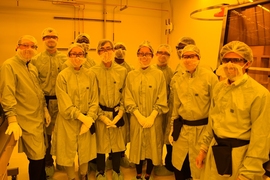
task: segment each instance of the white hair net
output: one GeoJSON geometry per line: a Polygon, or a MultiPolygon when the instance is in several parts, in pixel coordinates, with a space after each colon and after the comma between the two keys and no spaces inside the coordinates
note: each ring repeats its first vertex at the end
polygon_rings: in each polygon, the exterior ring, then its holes
{"type": "Polygon", "coordinates": [[[158,47],[158,51],[157,49],[158,52],[161,48],[165,48],[166,51],[170,54],[171,54],[172,50],[170,45],[166,44],[162,44],[158,47]]]}
{"type": "Polygon", "coordinates": [[[108,41],[113,49],[114,47],[114,46],[112,42],[113,41],[111,41],[107,39],[102,39],[104,40],[100,40],[97,47],[97,52],[102,48],[100,47],[104,46],[108,41]]]}
{"type": "Polygon", "coordinates": [[[182,51],[182,54],[180,55],[183,55],[187,52],[193,52],[198,55],[199,59],[201,59],[200,51],[198,47],[195,45],[187,45],[187,47],[186,45],[182,51]]]}
{"type": "Polygon", "coordinates": [[[42,38],[44,38],[46,36],[57,36],[58,38],[58,32],[54,29],[50,27],[46,28],[42,31],[42,38]]]}
{"type": "Polygon", "coordinates": [[[153,54],[154,52],[154,51],[151,45],[150,46],[150,42],[146,40],[147,41],[143,41],[139,46],[137,53],[138,53],[141,48],[144,47],[148,47],[153,54]]]}
{"type": "Polygon", "coordinates": [[[252,63],[253,61],[253,54],[251,48],[246,44],[240,41],[232,41],[224,45],[220,51],[220,58],[222,59],[227,53],[232,52],[236,53],[237,54],[244,58],[246,60],[252,63]]]}
{"type": "Polygon", "coordinates": [[[126,48],[125,44],[121,42],[117,42],[116,44],[115,42],[114,48],[117,49],[122,48],[120,49],[126,50],[126,48]]]}
{"type": "Polygon", "coordinates": [[[183,37],[179,39],[177,46],[179,46],[179,44],[188,45],[192,44],[195,45],[196,45],[194,40],[192,38],[188,37],[183,37]]]}
{"type": "Polygon", "coordinates": [[[34,45],[37,45],[37,40],[35,39],[36,38],[30,35],[23,35],[23,37],[22,35],[18,41],[18,44],[21,44],[21,41],[24,40],[28,40],[34,43],[34,45]]]}
{"type": "Polygon", "coordinates": [[[78,47],[83,50],[84,54],[85,53],[85,49],[84,48],[81,44],[77,43],[73,43],[75,44],[71,44],[67,52],[68,57],[70,53],[70,52],[74,47],[78,47]]]}
{"type": "Polygon", "coordinates": [[[75,43],[83,43],[90,44],[90,36],[89,35],[85,33],[82,33],[78,35],[75,39],[75,43]]]}

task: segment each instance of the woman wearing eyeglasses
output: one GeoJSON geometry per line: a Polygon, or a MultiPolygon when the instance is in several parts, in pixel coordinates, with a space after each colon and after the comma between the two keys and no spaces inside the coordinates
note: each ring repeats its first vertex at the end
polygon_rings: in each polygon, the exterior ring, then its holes
{"type": "Polygon", "coordinates": [[[264,172],[263,165],[269,158],[269,147],[270,115],[269,111],[270,103],[270,95],[268,90],[249,76],[246,72],[253,60],[253,54],[251,48],[245,43],[238,41],[232,41],[222,47],[220,54],[222,65],[217,69],[216,73],[225,79],[215,86],[209,114],[209,123],[200,143],[200,151],[196,161],[197,166],[200,168],[204,167],[204,174],[200,179],[209,180],[215,180],[219,179],[230,180],[262,180],[264,172]]]}
{"type": "Polygon", "coordinates": [[[168,113],[166,86],[166,82],[162,71],[150,66],[153,56],[154,51],[148,41],[144,41],[139,47],[137,53],[138,60],[140,64],[140,68],[129,72],[126,82],[125,95],[125,100],[124,102],[127,112],[131,114],[130,121],[130,161],[136,164],[136,169],[137,175],[133,179],[142,179],[146,180],[153,179],[151,175],[154,166],[162,165],[163,134],[162,126],[164,120],[162,114],[168,113]],[[146,173],[143,175],[142,169],[143,161],[147,161],[146,173]]]}
{"type": "Polygon", "coordinates": [[[88,69],[82,66],[85,61],[85,49],[79,44],[72,44],[68,51],[68,59],[66,63],[68,67],[61,71],[57,77],[56,84],[56,94],[58,101],[59,112],[57,118],[53,135],[52,150],[52,154],[57,156],[56,163],[62,166],[64,166],[69,180],[75,180],[75,172],[74,161],[76,154],[78,155],[79,173],[80,180],[87,180],[88,162],[96,157],[96,135],[94,129],[94,123],[97,118],[98,104],[98,92],[96,78],[94,73],[88,69]]]}

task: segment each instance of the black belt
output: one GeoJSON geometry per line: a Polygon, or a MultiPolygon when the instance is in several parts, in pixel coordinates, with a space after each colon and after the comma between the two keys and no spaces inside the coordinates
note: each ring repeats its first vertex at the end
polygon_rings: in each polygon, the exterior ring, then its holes
{"type": "MultiPolygon", "coordinates": [[[[119,110],[117,111],[115,110],[117,106],[118,108],[119,104],[112,108],[104,106],[100,104],[99,103],[100,108],[104,111],[108,111],[113,112],[113,119],[116,115],[117,116],[119,110]]],[[[123,116],[115,125],[118,127],[124,126],[125,122],[124,123],[123,116]]]]}
{"type": "Polygon", "coordinates": [[[45,95],[45,97],[46,103],[48,108],[49,104],[49,100],[53,99],[57,99],[56,95],[51,96],[47,95],[45,95]]]}
{"type": "Polygon", "coordinates": [[[183,125],[184,124],[190,126],[196,126],[207,125],[208,121],[208,118],[206,118],[198,120],[193,121],[185,120],[180,116],[179,118],[174,120],[173,129],[172,135],[175,142],[177,140],[180,134],[181,129],[183,125]]]}
{"type": "Polygon", "coordinates": [[[249,144],[250,141],[248,140],[244,140],[233,138],[221,138],[217,137],[217,136],[214,132],[213,130],[213,134],[215,139],[218,144],[219,145],[224,146],[228,146],[234,148],[234,147],[238,147],[243,146],[249,144]]]}
{"type": "Polygon", "coordinates": [[[205,118],[203,119],[193,121],[192,119],[192,121],[183,119],[182,118],[183,124],[190,126],[196,126],[207,125],[208,123],[208,118],[205,118]]]}

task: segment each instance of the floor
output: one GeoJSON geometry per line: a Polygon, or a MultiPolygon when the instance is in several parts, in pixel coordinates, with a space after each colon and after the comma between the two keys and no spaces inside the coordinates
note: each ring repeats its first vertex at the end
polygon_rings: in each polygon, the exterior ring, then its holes
{"type": "MultiPolygon", "coordinates": [[[[17,145],[14,149],[10,160],[9,163],[8,169],[19,167],[19,173],[17,177],[18,180],[28,180],[28,161],[24,153],[17,153],[18,147],[17,149],[17,145]]],[[[121,170],[124,175],[125,180],[131,180],[136,174],[136,169],[134,168],[122,168],[121,166],[121,170]]],[[[53,178],[55,179],[53,180],[66,180],[68,179],[66,174],[62,171],[56,171],[53,178]]],[[[173,175],[171,176],[154,176],[154,180],[173,180],[175,179],[173,175]]],[[[95,180],[95,172],[91,171],[89,175],[89,180],[95,180]]],[[[107,174],[108,180],[111,180],[112,171],[107,171],[107,174]]],[[[11,176],[9,176],[8,180],[11,180],[11,176]]],[[[127,147],[127,151],[125,152],[128,152],[129,147],[127,147]]],[[[166,149],[164,148],[165,151],[164,154],[166,153],[166,149]]]]}

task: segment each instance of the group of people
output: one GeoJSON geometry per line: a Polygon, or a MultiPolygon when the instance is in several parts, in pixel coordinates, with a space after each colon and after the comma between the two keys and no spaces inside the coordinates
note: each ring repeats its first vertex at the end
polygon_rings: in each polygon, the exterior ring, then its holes
{"type": "Polygon", "coordinates": [[[247,75],[247,71],[253,60],[252,49],[241,41],[233,41],[223,46],[220,52],[220,65],[215,73],[208,68],[200,64],[201,54],[193,39],[189,37],[184,37],[180,39],[176,47],[179,64],[174,72],[168,65],[172,49],[168,44],[161,44],[155,52],[149,41],[143,41],[139,46],[137,52],[137,60],[141,66],[136,70],[125,61],[126,46],[122,43],[115,43],[106,39],[99,41],[96,49],[101,63],[97,63],[88,54],[90,41],[89,34],[79,34],[67,50],[67,55],[57,50],[58,34],[54,28],[46,28],[42,33],[42,39],[46,48],[44,52],[37,54],[37,41],[33,36],[25,35],[19,39],[16,50],[16,55],[1,64],[0,91],[1,103],[9,124],[5,134],[12,135],[18,142],[19,152],[24,152],[29,160],[29,180],[51,180],[55,169],[52,156],[56,156],[56,167],[63,170],[67,173],[68,179],[72,180],[76,178],[74,163],[75,156],[78,155],[79,175],[80,180],[88,180],[88,170],[95,165],[96,180],[107,180],[106,171],[110,161],[113,180],[121,180],[126,179],[120,170],[120,166],[129,167],[129,162],[135,164],[136,176],[131,180],[152,180],[154,175],[174,175],[176,180],[197,179],[210,180],[259,180],[263,179],[264,171],[263,164],[269,160],[270,126],[270,95],[268,90],[247,75]],[[166,147],[166,155],[163,166],[162,154],[164,143],[166,147]],[[129,160],[125,154],[127,143],[130,143],[129,160]],[[143,174],[143,166],[146,161],[146,170],[143,174]],[[155,57],[157,62],[153,63],[155,57]]]}

